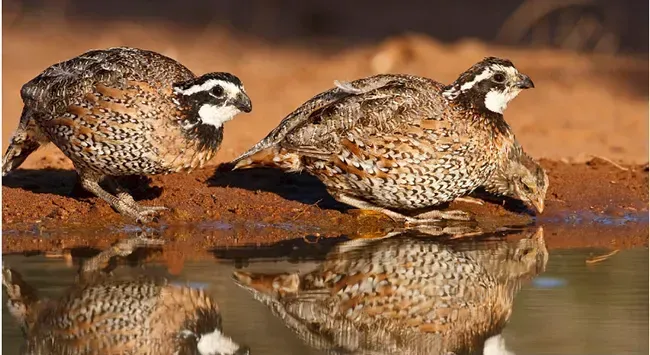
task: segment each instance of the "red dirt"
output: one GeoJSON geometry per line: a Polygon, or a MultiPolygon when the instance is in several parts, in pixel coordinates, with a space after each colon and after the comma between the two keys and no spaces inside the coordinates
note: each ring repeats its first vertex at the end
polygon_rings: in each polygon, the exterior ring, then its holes
{"type": "MultiPolygon", "coordinates": [[[[276,170],[264,169],[214,174],[214,168],[206,168],[190,175],[180,174],[153,177],[149,188],[136,188],[134,194],[138,198],[147,199],[144,204],[164,205],[170,208],[154,226],[167,228],[162,235],[172,240],[190,240],[193,247],[200,249],[207,247],[264,244],[311,235],[333,236],[346,235],[359,236],[378,235],[394,227],[391,220],[373,216],[357,216],[354,210],[347,211],[329,197],[317,180],[308,176],[284,174],[276,170]]],[[[625,166],[626,172],[607,163],[594,160],[585,164],[570,164],[542,161],[543,166],[549,171],[550,184],[545,212],[537,218],[537,224],[545,227],[551,247],[598,245],[618,245],[623,246],[648,245],[648,221],[612,227],[589,220],[591,215],[620,218],[628,214],[643,216],[648,214],[648,172],[643,166],[625,166]],[[584,222],[576,222],[578,217],[586,218],[584,222]],[[594,233],[586,233],[590,228],[594,233]]],[[[18,170],[13,176],[5,179],[3,189],[3,252],[50,249],[61,245],[99,247],[126,235],[124,228],[133,223],[114,212],[104,201],[93,197],[77,199],[66,195],[73,187],[76,180],[73,172],[64,170],[18,170]]],[[[501,225],[519,225],[533,222],[531,216],[516,203],[506,202],[505,207],[498,203],[487,203],[482,206],[464,203],[453,203],[450,208],[458,207],[473,212],[482,228],[489,230],[501,225]]]]}
{"type": "MultiPolygon", "coordinates": [[[[268,243],[315,234],[326,236],[380,234],[393,225],[388,220],[370,217],[358,218],[352,213],[347,213],[326,194],[319,182],[309,177],[283,174],[269,169],[214,175],[215,164],[232,159],[263,137],[286,114],[316,93],[332,86],[333,79],[349,80],[382,71],[414,73],[447,82],[483,56],[493,55],[511,58],[521,71],[534,78],[536,89],[524,92],[509,107],[505,117],[530,155],[541,159],[551,178],[545,210],[535,223],[543,225],[549,247],[603,246],[617,247],[648,246],[648,169],[648,143],[647,58],[589,56],[548,50],[522,50],[488,46],[471,41],[447,46],[419,36],[398,37],[374,46],[332,54],[322,54],[302,48],[274,46],[249,39],[236,38],[218,30],[205,35],[168,27],[118,23],[110,25],[57,27],[51,28],[20,26],[3,29],[3,151],[18,119],[22,105],[19,95],[20,86],[53,63],[73,57],[91,48],[126,45],[156,50],[176,58],[197,73],[220,70],[236,73],[244,82],[256,109],[228,123],[221,151],[209,167],[189,175],[155,176],[150,180],[154,188],[141,188],[131,181],[135,197],[147,204],[165,205],[172,209],[162,215],[159,226],[167,226],[164,236],[173,241],[179,255],[197,255],[206,248],[268,243]],[[594,216],[623,217],[627,212],[646,217],[640,222],[615,227],[588,221],[572,223],[582,216],[589,219],[594,216]],[[600,159],[588,160],[591,154],[622,162],[626,171],[600,159]],[[203,224],[217,220],[231,226],[225,230],[203,224]]],[[[123,228],[130,224],[99,199],[68,197],[76,178],[69,161],[52,145],[35,152],[15,174],[3,179],[3,253],[83,247],[102,248],[127,234],[123,228]]],[[[512,212],[496,204],[477,205],[463,204],[462,208],[474,212],[483,227],[532,222],[529,214],[512,212]]],[[[507,208],[522,212],[515,203],[507,208]]]]}

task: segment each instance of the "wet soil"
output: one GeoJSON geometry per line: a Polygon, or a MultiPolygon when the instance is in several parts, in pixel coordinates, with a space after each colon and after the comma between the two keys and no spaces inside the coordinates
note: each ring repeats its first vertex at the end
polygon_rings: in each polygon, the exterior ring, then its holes
{"type": "MultiPolygon", "coordinates": [[[[214,168],[206,168],[193,173],[126,179],[122,183],[130,188],[137,200],[146,205],[163,205],[169,208],[158,220],[144,226],[160,233],[179,249],[198,251],[218,247],[260,245],[309,236],[313,239],[342,236],[359,237],[379,236],[397,227],[392,221],[379,215],[363,215],[334,201],[316,179],[304,174],[286,174],[274,169],[259,169],[224,173],[214,168]]],[[[476,216],[478,228],[484,231],[495,230],[502,226],[519,226],[533,224],[543,226],[549,247],[599,246],[616,248],[648,245],[648,166],[634,165],[615,166],[598,158],[582,164],[572,164],[543,160],[542,164],[549,174],[550,184],[544,213],[538,216],[519,202],[491,198],[483,205],[456,201],[447,208],[458,208],[472,212],[476,216]]],[[[75,190],[76,173],[69,170],[21,170],[3,179],[3,253],[83,247],[102,248],[134,231],[139,227],[130,220],[119,215],[103,201],[75,190]]]]}

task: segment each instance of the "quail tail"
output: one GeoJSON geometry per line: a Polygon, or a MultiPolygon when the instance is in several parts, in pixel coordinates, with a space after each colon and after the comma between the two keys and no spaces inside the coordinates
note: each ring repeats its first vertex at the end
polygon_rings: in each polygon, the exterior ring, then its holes
{"type": "Polygon", "coordinates": [[[10,141],[10,143],[3,157],[2,166],[2,175],[5,176],[12,171],[18,168],[27,158],[31,153],[35,151],[41,146],[50,141],[40,131],[30,112],[27,108],[23,109],[19,124],[10,141]]]}
{"type": "Polygon", "coordinates": [[[302,164],[299,155],[276,146],[271,146],[250,155],[244,155],[231,162],[232,170],[265,167],[279,168],[288,171],[300,171],[302,164]]]}

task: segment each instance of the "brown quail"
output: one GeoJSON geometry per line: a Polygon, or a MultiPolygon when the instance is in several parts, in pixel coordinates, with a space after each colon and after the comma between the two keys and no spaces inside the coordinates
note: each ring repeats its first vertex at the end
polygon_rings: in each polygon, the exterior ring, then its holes
{"type": "Polygon", "coordinates": [[[471,67],[449,86],[429,79],[410,75],[382,74],[342,84],[312,98],[289,115],[267,136],[245,153],[229,164],[236,169],[264,166],[276,167],[289,171],[306,171],[318,177],[337,200],[357,208],[382,212],[394,219],[411,223],[421,223],[443,219],[470,220],[469,214],[459,211],[431,211],[419,213],[468,194],[486,182],[503,161],[507,159],[514,143],[514,137],[502,114],[506,106],[521,90],[534,87],[529,77],[519,72],[509,60],[489,57],[471,67]]]}
{"type": "Polygon", "coordinates": [[[22,87],[21,92],[24,106],[19,125],[3,158],[3,176],[15,169],[35,150],[44,143],[53,142],[74,164],[84,188],[106,201],[120,213],[145,222],[164,207],[141,206],[110,177],[125,175],[149,175],[191,170],[201,166],[213,157],[219,148],[223,137],[223,124],[242,112],[251,112],[252,106],[240,79],[230,73],[210,73],[197,77],[187,68],[174,60],[155,52],[133,48],[120,47],[88,52],[50,67],[22,87]],[[104,177],[116,194],[107,193],[99,184],[104,177]]]}
{"type": "Polygon", "coordinates": [[[202,290],[169,284],[166,280],[143,277],[127,280],[116,280],[111,277],[97,277],[95,267],[102,267],[109,258],[121,255],[127,255],[133,250],[129,240],[100,254],[84,265],[79,282],[72,287],[58,300],[39,299],[36,291],[25,282],[17,271],[3,266],[3,284],[8,296],[8,309],[20,324],[26,339],[22,354],[59,355],[123,354],[138,355],[152,354],[243,355],[249,353],[248,348],[239,345],[222,333],[220,310],[216,302],[202,290]]]}
{"type": "Polygon", "coordinates": [[[530,204],[540,213],[543,213],[545,198],[549,183],[548,177],[545,171],[536,161],[526,154],[521,145],[515,139],[515,143],[503,165],[497,169],[482,187],[488,193],[499,196],[505,196],[520,200],[525,203],[530,204]]]}
{"type": "Polygon", "coordinates": [[[343,243],[326,257],[325,261],[311,273],[259,274],[236,272],[234,276],[236,282],[264,304],[304,341],[314,348],[348,354],[481,354],[486,339],[501,333],[512,312],[513,300],[523,282],[543,271],[548,260],[548,256],[543,237],[543,230],[540,228],[519,241],[461,242],[457,239],[444,241],[413,231],[384,239],[366,240],[359,239],[343,243]]]}

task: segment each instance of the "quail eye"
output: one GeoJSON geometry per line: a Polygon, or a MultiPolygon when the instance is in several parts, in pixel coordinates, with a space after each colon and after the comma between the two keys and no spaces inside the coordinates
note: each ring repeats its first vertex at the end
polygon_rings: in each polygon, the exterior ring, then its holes
{"type": "Polygon", "coordinates": [[[493,77],[493,81],[497,83],[504,83],[506,79],[505,75],[502,73],[496,73],[493,77]]]}
{"type": "Polygon", "coordinates": [[[224,88],[218,85],[211,89],[211,93],[215,96],[217,97],[221,97],[224,93],[224,88]]]}
{"type": "Polygon", "coordinates": [[[533,190],[532,189],[529,185],[525,184],[523,184],[524,191],[528,193],[532,193],[533,190]]]}

